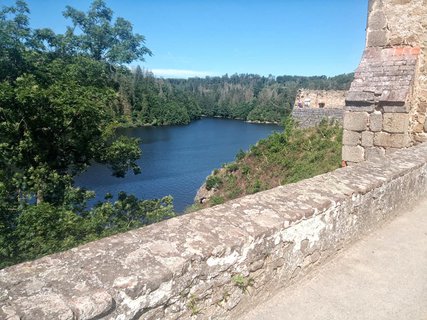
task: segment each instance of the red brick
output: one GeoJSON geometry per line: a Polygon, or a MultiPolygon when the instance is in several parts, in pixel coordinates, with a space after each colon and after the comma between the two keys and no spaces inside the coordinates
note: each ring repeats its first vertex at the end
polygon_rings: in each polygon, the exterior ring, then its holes
{"type": "Polygon", "coordinates": [[[410,55],[411,53],[412,48],[410,47],[405,47],[404,50],[404,54],[406,55],[410,55]]]}
{"type": "Polygon", "coordinates": [[[421,51],[420,47],[416,47],[411,49],[411,54],[414,55],[419,55],[421,51]]]}
{"type": "Polygon", "coordinates": [[[402,47],[397,47],[396,49],[395,47],[394,54],[395,55],[399,56],[404,54],[404,48],[402,47]]]}

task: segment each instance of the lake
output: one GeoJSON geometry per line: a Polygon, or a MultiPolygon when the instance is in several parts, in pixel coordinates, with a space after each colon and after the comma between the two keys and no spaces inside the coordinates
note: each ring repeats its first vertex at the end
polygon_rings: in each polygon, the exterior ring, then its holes
{"type": "Polygon", "coordinates": [[[247,150],[259,140],[266,137],[276,131],[281,131],[282,127],[272,124],[256,124],[235,120],[211,118],[204,118],[183,126],[144,127],[140,128],[121,129],[121,133],[129,136],[141,138],[142,157],[138,162],[143,172],[137,176],[130,172],[125,178],[117,178],[112,176],[110,170],[105,166],[97,164],[93,165],[85,172],[76,178],[76,185],[96,191],[96,201],[103,200],[106,193],[110,193],[117,196],[118,192],[123,191],[143,199],[160,198],[167,195],[172,195],[174,199],[174,207],[176,212],[183,212],[187,206],[192,204],[197,190],[203,183],[205,179],[215,168],[219,168],[222,164],[233,161],[239,149],[247,150]]]}

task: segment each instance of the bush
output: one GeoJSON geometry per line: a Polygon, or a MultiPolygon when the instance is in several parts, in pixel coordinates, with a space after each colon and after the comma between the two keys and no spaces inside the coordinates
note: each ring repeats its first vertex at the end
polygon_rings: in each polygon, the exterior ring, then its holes
{"type": "Polygon", "coordinates": [[[231,163],[227,165],[226,168],[227,172],[231,172],[230,173],[237,171],[239,168],[239,167],[237,163],[231,163]]]}
{"type": "Polygon", "coordinates": [[[222,184],[222,180],[219,176],[215,176],[211,175],[206,179],[206,189],[209,190],[210,190],[214,188],[219,188],[222,184]]]}

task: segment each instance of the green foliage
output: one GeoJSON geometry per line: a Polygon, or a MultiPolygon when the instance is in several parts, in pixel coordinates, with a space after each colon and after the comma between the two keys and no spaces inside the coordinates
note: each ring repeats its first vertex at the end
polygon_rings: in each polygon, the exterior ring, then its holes
{"type": "Polygon", "coordinates": [[[249,277],[246,277],[241,274],[239,274],[232,277],[232,281],[233,281],[235,286],[242,290],[243,294],[247,292],[249,287],[253,286],[254,282],[254,279],[249,277]]]}
{"type": "Polygon", "coordinates": [[[236,158],[235,156],[236,161],[242,160],[245,156],[245,153],[241,148],[236,155],[236,158]]]}
{"type": "Polygon", "coordinates": [[[125,20],[120,18],[112,25],[112,11],[100,0],[95,0],[87,14],[68,7],[65,14],[81,32],[76,35],[70,27],[65,35],[58,35],[48,29],[32,30],[28,24],[28,7],[24,1],[18,0],[15,6],[0,9],[0,258],[0,268],[19,262],[70,248],[76,245],[108,235],[153,223],[173,216],[172,197],[152,200],[140,200],[124,193],[119,194],[118,200],[113,202],[110,194],[106,196],[106,202],[100,203],[91,209],[86,206],[87,201],[94,196],[93,192],[74,187],[74,177],[94,162],[107,164],[112,170],[113,175],[122,177],[130,170],[139,174],[139,168],[136,163],[141,154],[138,140],[117,136],[115,130],[118,125],[116,120],[127,113],[127,84],[125,80],[132,78],[131,73],[117,65],[127,63],[151,52],[143,45],[143,36],[132,34],[132,26],[125,20]]]}
{"type": "Polygon", "coordinates": [[[289,115],[292,109],[298,89],[302,88],[315,89],[348,89],[353,78],[353,74],[346,74],[328,78],[327,76],[313,77],[289,76],[280,76],[276,78],[272,76],[267,77],[251,74],[235,74],[230,76],[198,78],[161,80],[168,81],[173,87],[188,93],[197,102],[203,115],[246,120],[250,121],[271,122],[279,123],[289,115]]]}
{"type": "MultiPolygon", "coordinates": [[[[150,224],[174,216],[172,202],[172,198],[168,196],[157,200],[140,200],[135,197],[121,193],[115,202],[100,203],[92,209],[79,212],[75,207],[66,204],[58,206],[45,202],[35,205],[26,205],[11,223],[11,217],[6,221],[14,226],[9,228],[8,232],[2,232],[0,238],[0,268],[19,262],[40,257],[44,255],[68,249],[80,244],[120,232],[150,224]]],[[[79,201],[85,201],[88,195],[83,195],[79,201]]],[[[0,219],[0,227],[2,223],[5,219],[0,219]]]]}
{"type": "Polygon", "coordinates": [[[220,187],[221,186],[223,182],[221,178],[219,176],[215,175],[210,175],[206,180],[206,189],[209,190],[220,187]]]}
{"type": "Polygon", "coordinates": [[[285,130],[281,133],[275,133],[265,139],[260,141],[245,154],[239,156],[237,161],[227,165],[214,176],[210,176],[210,180],[215,177],[211,184],[213,185],[215,181],[222,181],[221,185],[217,184],[214,194],[205,205],[215,205],[227,200],[248,194],[251,194],[283,184],[292,183],[334,170],[340,166],[341,158],[342,128],[335,124],[329,123],[325,120],[318,126],[314,128],[302,129],[295,127],[293,120],[289,118],[285,123],[285,130]],[[230,170],[229,168],[240,168],[237,170],[230,170]]]}
{"type": "Polygon", "coordinates": [[[220,196],[213,196],[210,200],[210,201],[212,204],[213,205],[218,205],[224,203],[224,197],[220,196]]]}
{"type": "Polygon", "coordinates": [[[195,296],[197,295],[192,294],[189,299],[187,306],[190,310],[191,311],[191,315],[194,316],[200,313],[201,311],[197,304],[199,299],[195,296]]]}
{"type": "Polygon", "coordinates": [[[250,190],[249,189],[249,193],[256,193],[262,190],[261,183],[262,182],[258,179],[255,179],[255,180],[250,190]]]}
{"type": "Polygon", "coordinates": [[[239,168],[239,167],[237,163],[229,163],[231,164],[227,164],[226,167],[227,172],[231,172],[230,173],[237,171],[239,168]]]}
{"type": "Polygon", "coordinates": [[[137,34],[133,34],[132,26],[130,22],[120,17],[112,24],[113,13],[111,9],[107,7],[103,0],[94,0],[91,5],[89,11],[85,13],[69,6],[67,6],[63,16],[72,20],[72,27],[68,27],[66,37],[68,42],[75,45],[67,48],[72,52],[86,55],[91,58],[99,61],[102,60],[115,64],[129,63],[136,60],[143,60],[143,56],[147,54],[151,55],[151,51],[144,45],[145,40],[144,36],[137,34]],[[75,30],[81,31],[76,33],[75,30]]]}

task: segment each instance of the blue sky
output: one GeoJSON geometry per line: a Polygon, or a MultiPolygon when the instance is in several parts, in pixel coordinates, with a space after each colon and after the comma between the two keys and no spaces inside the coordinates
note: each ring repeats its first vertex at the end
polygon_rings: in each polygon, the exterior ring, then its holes
{"type": "MultiPolygon", "coordinates": [[[[359,63],[365,40],[365,30],[368,0],[106,0],[108,6],[112,8],[116,16],[123,17],[133,23],[134,31],[146,36],[146,44],[154,53],[154,57],[146,57],[146,61],[139,63],[142,67],[164,77],[177,77],[217,75],[240,73],[254,73],[262,75],[324,75],[331,76],[342,73],[353,72],[359,63]]],[[[69,23],[62,16],[62,12],[67,4],[86,12],[91,1],[75,0],[28,0],[31,12],[31,23],[33,27],[49,27],[62,34],[69,23]]],[[[12,4],[13,0],[0,0],[0,4],[12,4]]]]}

